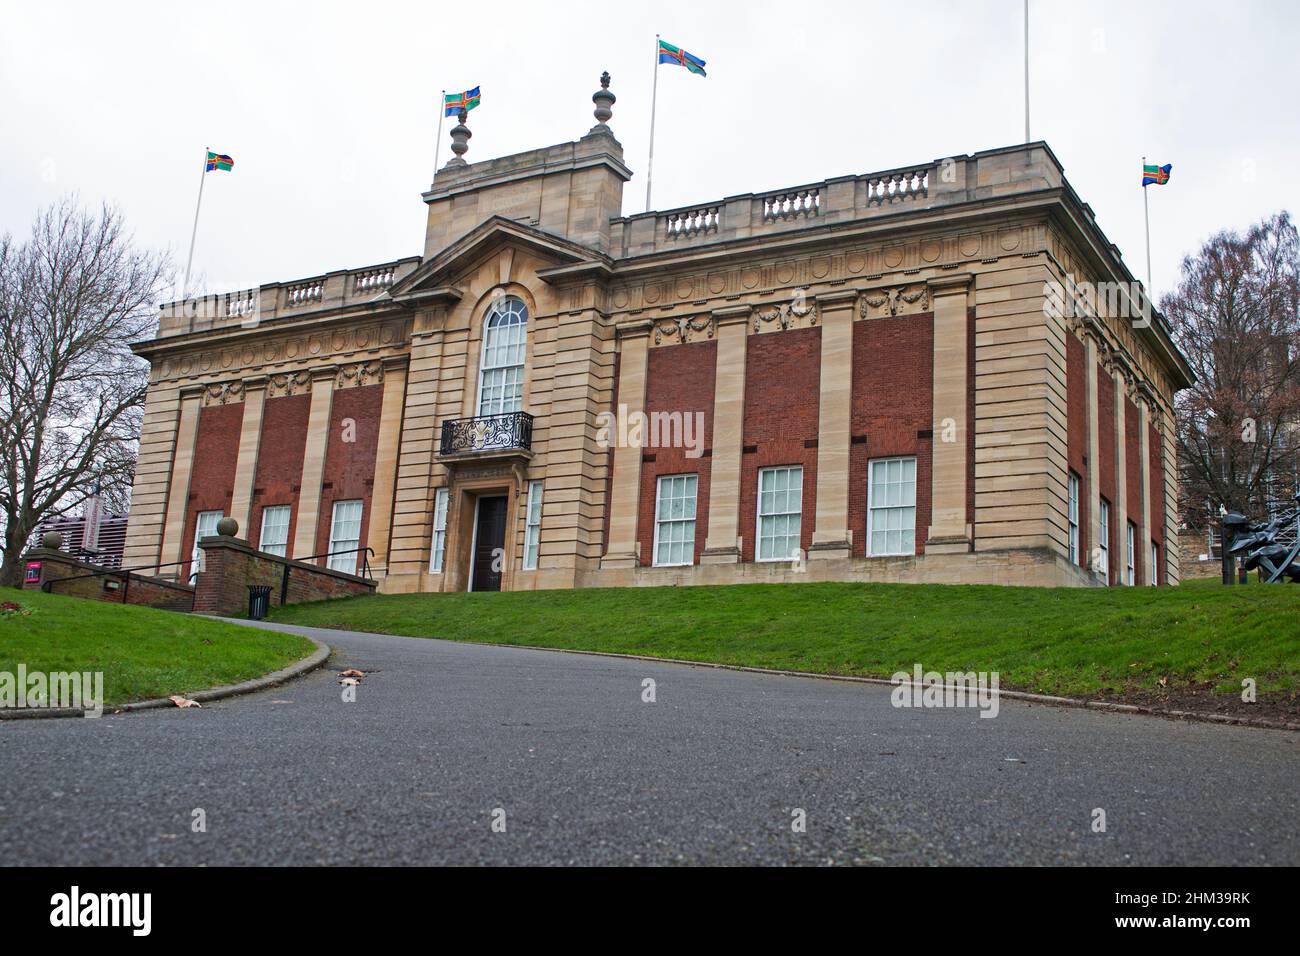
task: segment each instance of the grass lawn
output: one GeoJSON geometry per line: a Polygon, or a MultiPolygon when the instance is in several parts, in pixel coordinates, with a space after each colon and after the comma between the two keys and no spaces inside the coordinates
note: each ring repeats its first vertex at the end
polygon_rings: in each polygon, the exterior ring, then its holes
{"type": "Polygon", "coordinates": [[[1294,704],[1300,691],[1300,585],[1223,587],[1216,582],[1193,582],[1178,588],[1061,589],[832,583],[524,592],[489,594],[384,595],[292,606],[272,611],[277,622],[456,640],[623,653],[826,673],[885,677],[918,664],[937,671],[998,671],[1002,687],[1065,695],[1096,695],[1128,698],[1189,693],[1226,700],[1239,698],[1242,678],[1255,677],[1261,697],[1294,704]]]}
{"type": "Polygon", "coordinates": [[[15,674],[20,663],[30,672],[103,671],[105,703],[109,705],[192,692],[257,677],[283,667],[311,653],[314,645],[303,638],[233,625],[196,616],[132,606],[123,606],[37,592],[0,589],[0,601],[16,601],[33,611],[32,615],[0,615],[0,671],[15,674]]]}

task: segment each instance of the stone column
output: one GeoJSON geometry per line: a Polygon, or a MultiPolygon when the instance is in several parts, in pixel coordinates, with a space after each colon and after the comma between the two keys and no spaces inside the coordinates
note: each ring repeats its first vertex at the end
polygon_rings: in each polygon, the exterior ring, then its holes
{"type": "Polygon", "coordinates": [[[748,326],[752,311],[749,305],[716,310],[712,314],[716,325],[717,347],[710,484],[709,522],[701,564],[736,563],[740,561],[739,508],[742,458],[748,326]]]}
{"type": "Polygon", "coordinates": [[[820,385],[816,489],[816,515],[808,559],[848,558],[851,554],[851,531],[848,526],[849,468],[853,342],[853,316],[858,294],[853,290],[818,296],[817,303],[821,327],[820,385]]]}
{"type": "Polygon", "coordinates": [[[973,370],[968,367],[968,293],[972,276],[964,274],[931,280],[929,284],[933,310],[932,459],[931,523],[925,545],[925,553],[961,553],[971,550],[971,531],[967,520],[968,482],[968,430],[974,424],[968,421],[968,387],[973,370]]]}
{"type": "Polygon", "coordinates": [[[1126,458],[1126,376],[1118,366],[1112,370],[1114,398],[1115,461],[1116,471],[1115,487],[1116,491],[1113,512],[1115,519],[1115,540],[1112,544],[1112,553],[1115,557],[1114,563],[1117,569],[1119,583],[1127,584],[1127,494],[1126,479],[1127,475],[1126,458]]]}
{"type": "Polygon", "coordinates": [[[1155,569],[1152,565],[1150,555],[1152,534],[1150,526],[1151,481],[1150,470],[1150,449],[1149,434],[1150,412],[1148,399],[1140,393],[1137,398],[1139,440],[1138,445],[1140,457],[1140,484],[1141,520],[1134,523],[1138,525],[1137,558],[1137,565],[1140,581],[1148,585],[1152,583],[1155,569]]]}
{"type": "Polygon", "coordinates": [[[338,370],[331,366],[312,369],[312,389],[294,540],[290,558],[304,558],[318,552],[316,540],[324,460],[329,439],[329,429],[334,381],[338,370]]]}
{"type": "MultiPolygon", "coordinates": [[[[180,552],[183,546],[188,498],[202,397],[202,385],[182,390],[179,423],[170,479],[160,563],[165,564],[188,559],[180,552]]],[[[161,569],[163,576],[179,577],[183,569],[174,566],[161,569]]]]}
{"type": "Polygon", "coordinates": [[[374,482],[372,490],[367,546],[374,549],[372,572],[381,577],[386,574],[388,563],[388,549],[394,504],[398,454],[401,433],[406,386],[407,360],[403,358],[387,360],[384,364],[384,380],[374,482]]]}
{"type": "Polygon", "coordinates": [[[637,443],[619,441],[633,417],[639,419],[645,410],[650,322],[644,321],[619,327],[620,352],[618,392],[618,426],[611,433],[610,440],[615,442],[614,468],[610,502],[610,525],[608,546],[600,568],[635,568],[638,564],[639,551],[637,537],[642,447],[637,443]]]}
{"type": "MultiPolygon", "coordinates": [[[[230,517],[234,518],[242,529],[251,529],[251,504],[256,475],[256,467],[259,450],[267,381],[265,375],[244,381],[244,409],[234,481],[230,517]]],[[[250,546],[258,547],[258,542],[250,541],[250,546]]]]}
{"type": "Polygon", "coordinates": [[[1091,553],[1087,560],[1087,566],[1095,571],[1092,553],[1096,554],[1100,544],[1100,432],[1098,384],[1098,375],[1100,371],[1099,342],[1095,335],[1090,332],[1085,334],[1085,356],[1087,419],[1087,486],[1089,527],[1087,537],[1091,553]]]}

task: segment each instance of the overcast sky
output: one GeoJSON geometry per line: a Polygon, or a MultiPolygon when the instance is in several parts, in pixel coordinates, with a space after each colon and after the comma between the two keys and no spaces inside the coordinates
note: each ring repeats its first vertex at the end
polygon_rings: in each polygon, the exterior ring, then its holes
{"type": "MultiPolygon", "coordinates": [[[[235,157],[234,172],[208,174],[194,265],[209,290],[227,290],[420,254],[426,209],[420,199],[432,176],[439,90],[482,86],[483,105],[471,114],[470,162],[578,138],[593,124],[591,96],[607,68],[617,100],[611,125],[635,174],[624,193],[624,213],[642,211],[655,32],[708,62],[707,79],[667,65],[660,70],[654,206],[663,208],[960,155],[1023,141],[1022,0],[854,2],[534,2],[167,3],[0,0],[0,232],[26,233],[35,210],[66,192],[119,204],[142,243],[171,248],[184,265],[205,144],[235,157]]],[[[1170,185],[1150,188],[1155,291],[1168,291],[1183,256],[1220,228],[1239,228],[1282,208],[1300,215],[1296,92],[1300,87],[1300,6],[1292,2],[1033,2],[1031,6],[1032,136],[1050,143],[1071,181],[1137,276],[1145,274],[1140,157],[1175,166],[1170,185]]],[[[440,162],[449,159],[446,124],[440,162]]]]}

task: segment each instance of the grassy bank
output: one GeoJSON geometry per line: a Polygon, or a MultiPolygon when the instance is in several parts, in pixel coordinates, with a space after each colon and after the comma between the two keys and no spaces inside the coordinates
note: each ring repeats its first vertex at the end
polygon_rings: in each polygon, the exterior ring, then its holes
{"type": "Polygon", "coordinates": [[[139,607],[110,604],[36,592],[0,589],[0,602],[16,601],[33,612],[29,615],[0,613],[0,672],[16,673],[20,662],[30,672],[103,671],[106,704],[114,704],[192,692],[257,677],[283,667],[311,653],[314,646],[303,638],[247,628],[199,617],[139,607]]]}
{"type": "Polygon", "coordinates": [[[1260,691],[1275,699],[1294,701],[1300,689],[1300,587],[1257,585],[1227,588],[1214,583],[1193,583],[1180,588],[1070,589],[822,583],[801,585],[616,589],[482,594],[383,595],[275,609],[273,621],[452,640],[625,653],[836,674],[888,677],[917,663],[936,671],[998,671],[1003,686],[1056,694],[1127,697],[1188,692],[1236,699],[1244,677],[1255,677],[1260,691]]]}

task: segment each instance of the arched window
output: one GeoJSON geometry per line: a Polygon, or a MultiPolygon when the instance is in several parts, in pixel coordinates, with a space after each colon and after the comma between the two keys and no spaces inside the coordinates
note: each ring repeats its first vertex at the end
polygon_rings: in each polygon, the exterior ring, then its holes
{"type": "Polygon", "coordinates": [[[480,368],[478,415],[491,415],[521,411],[522,401],[526,340],[527,308],[519,298],[505,297],[494,303],[485,321],[480,368]]]}

